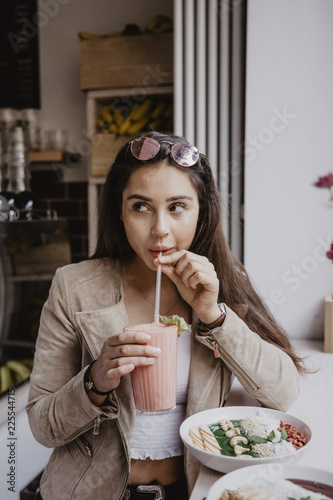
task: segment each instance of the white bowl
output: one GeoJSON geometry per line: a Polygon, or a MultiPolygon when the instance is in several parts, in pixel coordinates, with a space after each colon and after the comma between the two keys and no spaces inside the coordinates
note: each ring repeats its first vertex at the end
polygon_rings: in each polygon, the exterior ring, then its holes
{"type": "Polygon", "coordinates": [[[220,472],[227,473],[237,469],[254,465],[270,463],[280,463],[284,462],[295,463],[308,449],[311,443],[312,434],[311,430],[307,424],[301,420],[285,412],[258,407],[251,407],[241,406],[239,407],[224,407],[207,410],[193,415],[185,420],[180,427],[180,436],[185,445],[194,457],[206,466],[220,472]],[[209,452],[201,450],[193,445],[189,436],[189,431],[192,425],[207,425],[218,422],[221,419],[227,419],[231,420],[242,419],[246,417],[256,417],[259,411],[264,413],[267,417],[282,421],[286,424],[291,424],[295,426],[298,431],[302,432],[308,443],[298,450],[282,455],[264,458],[257,458],[231,457],[223,455],[215,455],[209,452]]]}
{"type": "Polygon", "coordinates": [[[262,465],[250,466],[230,473],[223,476],[214,483],[209,490],[205,500],[219,500],[223,491],[227,489],[235,490],[245,485],[253,483],[257,478],[270,476],[274,478],[306,480],[325,484],[333,487],[333,472],[330,472],[319,469],[299,465],[281,464],[268,464],[262,465]]]}

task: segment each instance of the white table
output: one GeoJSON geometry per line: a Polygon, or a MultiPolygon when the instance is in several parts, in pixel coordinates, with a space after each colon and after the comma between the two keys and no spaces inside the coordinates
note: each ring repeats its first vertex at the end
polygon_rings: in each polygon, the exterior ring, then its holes
{"type": "MultiPolygon", "coordinates": [[[[323,342],[306,340],[292,342],[298,355],[306,358],[305,365],[316,372],[301,377],[299,399],[288,409],[288,413],[305,421],[310,427],[313,433],[311,449],[298,460],[297,464],[326,470],[332,472],[333,468],[333,362],[333,354],[323,353],[323,342]]],[[[212,484],[223,475],[206,467],[202,466],[192,493],[190,500],[203,500],[212,484]]],[[[225,406],[260,406],[260,403],[247,393],[235,378],[225,406]]]]}

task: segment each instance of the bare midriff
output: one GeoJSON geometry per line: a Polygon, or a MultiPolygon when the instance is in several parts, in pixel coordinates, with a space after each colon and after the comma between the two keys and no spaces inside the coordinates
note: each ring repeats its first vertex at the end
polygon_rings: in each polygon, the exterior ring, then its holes
{"type": "Polygon", "coordinates": [[[163,459],[161,460],[153,460],[149,459],[143,460],[131,460],[131,469],[128,484],[135,486],[142,484],[144,485],[153,484],[167,485],[184,478],[184,456],[177,456],[163,459]]]}

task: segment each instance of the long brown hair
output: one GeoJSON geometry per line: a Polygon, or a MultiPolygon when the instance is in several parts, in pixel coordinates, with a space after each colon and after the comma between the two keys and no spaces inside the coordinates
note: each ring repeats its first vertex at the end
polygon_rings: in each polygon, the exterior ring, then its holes
{"type": "Polygon", "coordinates": [[[125,144],[118,153],[105,181],[101,195],[98,228],[98,238],[96,250],[91,258],[109,257],[123,261],[129,261],[135,254],[127,239],[121,217],[122,194],[127,185],[133,171],[145,165],[162,161],[181,169],[187,173],[198,194],[199,202],[199,214],[195,237],[189,250],[197,254],[205,256],[214,265],[220,283],[219,294],[219,301],[225,303],[243,318],[248,327],[266,341],[276,345],[286,352],[292,359],[299,372],[306,371],[301,360],[294,352],[287,335],[277,323],[252,284],[242,264],[233,255],[222,230],[221,213],[221,202],[219,193],[207,158],[202,153],[196,164],[191,167],[183,167],[177,164],[170,155],[170,146],[167,142],[176,143],[188,143],[183,138],[173,135],[168,135],[155,132],[149,132],[144,136],[152,137],[160,143],[160,150],[154,158],[144,161],[136,159],[130,152],[130,143],[125,144]]]}

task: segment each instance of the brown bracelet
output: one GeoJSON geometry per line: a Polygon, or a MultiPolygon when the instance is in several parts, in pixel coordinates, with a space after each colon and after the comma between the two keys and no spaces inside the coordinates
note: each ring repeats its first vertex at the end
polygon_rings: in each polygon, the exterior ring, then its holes
{"type": "Polygon", "coordinates": [[[206,334],[211,330],[218,327],[222,326],[223,323],[226,316],[226,312],[225,305],[221,302],[218,306],[221,312],[221,315],[213,322],[208,324],[204,324],[200,320],[198,326],[198,330],[200,334],[206,334]]]}
{"type": "Polygon", "coordinates": [[[94,393],[101,396],[105,396],[109,394],[113,391],[113,389],[109,391],[103,392],[99,391],[94,387],[93,382],[90,375],[91,369],[96,360],[94,360],[88,367],[85,373],[84,378],[84,383],[85,387],[87,390],[91,390],[94,393]]]}

